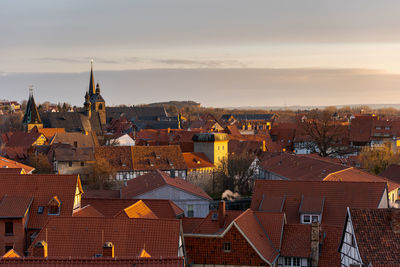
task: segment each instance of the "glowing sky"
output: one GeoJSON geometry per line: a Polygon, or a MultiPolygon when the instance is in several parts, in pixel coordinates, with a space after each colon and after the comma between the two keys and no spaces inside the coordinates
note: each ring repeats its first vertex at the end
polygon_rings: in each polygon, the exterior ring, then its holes
{"type": "MultiPolygon", "coordinates": [[[[290,104],[325,104],[360,103],[360,99],[349,99],[334,95],[327,101],[318,94],[328,93],[321,85],[320,70],[336,71],[337,75],[326,80],[330,90],[351,86],[352,90],[364,92],[359,75],[375,80],[370,97],[362,100],[371,103],[392,103],[400,94],[393,97],[393,90],[400,87],[397,82],[400,71],[400,1],[344,0],[327,1],[313,0],[292,1],[242,0],[213,0],[191,1],[187,0],[103,1],[98,0],[30,1],[1,0],[0,8],[0,98],[22,98],[30,84],[35,84],[43,101],[49,90],[62,90],[69,85],[60,83],[61,74],[76,74],[69,86],[77,86],[79,91],[87,86],[85,76],[77,74],[88,71],[90,58],[94,58],[96,71],[103,71],[96,78],[112,87],[114,93],[109,95],[109,101],[116,104],[122,101],[131,104],[151,102],[152,98],[144,94],[132,94],[128,88],[136,81],[130,81],[128,77],[118,80],[111,79],[107,81],[107,71],[119,71],[136,70],[169,69],[181,70],[181,75],[189,75],[184,69],[208,70],[201,75],[203,89],[214,93],[230,91],[232,95],[227,101],[222,94],[204,105],[227,106],[261,104],[275,105],[290,104]],[[255,80],[244,78],[232,86],[230,81],[217,85],[215,74],[218,69],[239,69],[246,78],[253,69],[277,69],[291,73],[294,68],[304,78],[300,84],[297,76],[283,75],[277,80],[268,74],[269,80],[254,74],[255,80]],[[290,97],[285,84],[291,84],[291,90],[296,89],[296,82],[312,98],[290,97]],[[35,78],[27,79],[27,73],[56,73],[60,76],[39,76],[46,81],[35,78]],[[240,90],[252,91],[252,95],[244,95],[240,90]],[[271,101],[270,92],[274,92],[275,100],[271,101]],[[379,90],[380,95],[373,95],[374,90],[379,90]],[[126,93],[130,98],[119,96],[126,93]],[[204,83],[208,76],[210,83],[204,83]],[[346,78],[336,78],[343,74],[346,78]]],[[[166,75],[145,75],[149,81],[144,81],[139,85],[151,89],[152,79],[160,79],[158,84],[164,84],[164,88],[154,87],[157,100],[185,99],[204,100],[196,95],[197,85],[189,83],[199,83],[200,76],[184,77],[186,88],[173,94],[165,92],[179,87],[177,81],[165,80],[166,75]]],[[[80,105],[77,97],[65,96],[66,100],[80,105]]],[[[48,99],[55,102],[64,100],[55,97],[48,99]]]]}

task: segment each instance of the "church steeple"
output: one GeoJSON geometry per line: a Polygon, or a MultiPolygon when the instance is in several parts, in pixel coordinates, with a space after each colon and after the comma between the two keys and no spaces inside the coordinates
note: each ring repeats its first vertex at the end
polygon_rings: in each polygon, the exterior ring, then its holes
{"type": "Polygon", "coordinates": [[[92,96],[92,95],[96,94],[95,84],[94,80],[93,69],[93,59],[91,59],[91,72],[90,76],[89,89],[89,95],[92,96]]]}
{"type": "Polygon", "coordinates": [[[43,125],[37,108],[33,97],[33,88],[29,88],[29,98],[26,109],[25,114],[22,121],[25,126],[25,127],[28,132],[29,130],[36,126],[39,128],[43,128],[43,125]]]}

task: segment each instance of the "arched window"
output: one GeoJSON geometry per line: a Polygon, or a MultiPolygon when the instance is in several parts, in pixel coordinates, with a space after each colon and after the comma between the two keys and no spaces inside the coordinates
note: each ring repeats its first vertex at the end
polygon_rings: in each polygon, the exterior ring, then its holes
{"type": "Polygon", "coordinates": [[[100,103],[98,106],[98,109],[101,110],[103,109],[103,104],[100,103]]]}

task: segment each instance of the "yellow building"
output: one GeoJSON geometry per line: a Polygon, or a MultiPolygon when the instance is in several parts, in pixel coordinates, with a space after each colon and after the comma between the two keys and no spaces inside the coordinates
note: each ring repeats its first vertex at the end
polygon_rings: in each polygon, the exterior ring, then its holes
{"type": "Polygon", "coordinates": [[[193,136],[194,146],[194,152],[200,152],[204,153],[213,164],[217,167],[225,160],[228,158],[228,135],[224,133],[200,133],[193,136]]]}

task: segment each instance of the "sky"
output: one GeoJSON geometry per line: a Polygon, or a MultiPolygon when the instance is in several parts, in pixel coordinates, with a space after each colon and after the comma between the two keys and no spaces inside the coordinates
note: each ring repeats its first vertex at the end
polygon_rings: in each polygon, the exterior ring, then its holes
{"type": "Polygon", "coordinates": [[[90,59],[94,59],[95,78],[102,86],[102,94],[108,104],[138,104],[174,100],[195,100],[206,106],[224,107],[237,106],[328,105],[375,103],[399,104],[400,89],[400,1],[342,0],[329,1],[311,0],[294,1],[284,0],[277,1],[261,0],[207,0],[197,1],[179,0],[113,1],[91,0],[37,1],[1,0],[0,8],[0,99],[21,100],[27,98],[29,86],[33,85],[36,101],[69,102],[74,105],[82,105],[84,93],[88,86],[90,59]]]}

